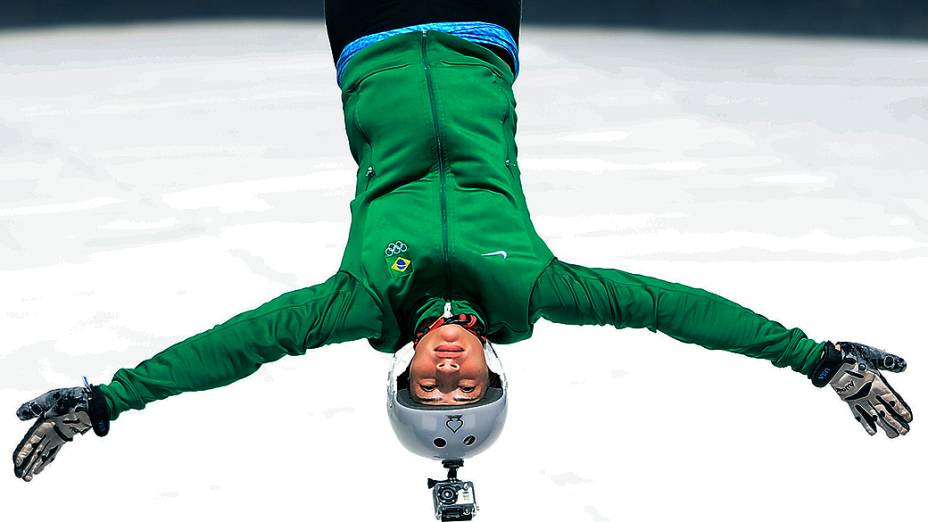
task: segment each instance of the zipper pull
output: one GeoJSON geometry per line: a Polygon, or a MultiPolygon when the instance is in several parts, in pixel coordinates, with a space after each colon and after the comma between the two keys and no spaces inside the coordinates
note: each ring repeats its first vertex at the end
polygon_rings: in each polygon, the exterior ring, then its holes
{"type": "Polygon", "coordinates": [[[373,167],[369,166],[367,170],[367,177],[369,181],[374,175],[374,171],[373,167]]]}
{"type": "Polygon", "coordinates": [[[451,309],[451,303],[450,301],[446,301],[444,308],[443,316],[442,317],[446,318],[446,319],[451,317],[452,316],[451,309]]]}

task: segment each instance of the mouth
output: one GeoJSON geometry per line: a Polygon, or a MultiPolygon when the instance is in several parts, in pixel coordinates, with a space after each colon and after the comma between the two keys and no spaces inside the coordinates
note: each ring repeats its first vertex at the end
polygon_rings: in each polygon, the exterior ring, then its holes
{"type": "Polygon", "coordinates": [[[440,345],[435,348],[434,351],[439,357],[444,358],[457,358],[463,356],[464,352],[464,348],[456,345],[444,344],[445,345],[440,345]]]}

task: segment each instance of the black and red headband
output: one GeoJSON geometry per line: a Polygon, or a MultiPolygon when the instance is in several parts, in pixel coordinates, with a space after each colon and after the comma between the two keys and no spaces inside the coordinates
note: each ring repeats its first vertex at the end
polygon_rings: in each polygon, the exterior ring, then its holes
{"type": "Polygon", "coordinates": [[[487,339],[484,333],[484,327],[475,314],[456,314],[448,318],[442,317],[438,317],[429,326],[427,321],[423,321],[421,326],[416,330],[413,341],[414,348],[422,338],[431,331],[447,324],[456,324],[462,327],[479,338],[482,344],[486,344],[487,339]]]}

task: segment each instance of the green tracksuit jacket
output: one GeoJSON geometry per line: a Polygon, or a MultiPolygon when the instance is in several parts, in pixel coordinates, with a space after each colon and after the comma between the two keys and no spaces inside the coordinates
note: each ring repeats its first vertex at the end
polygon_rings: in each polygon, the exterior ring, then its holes
{"type": "Polygon", "coordinates": [[[328,344],[366,338],[375,349],[391,354],[410,341],[418,322],[439,315],[449,301],[453,312],[476,313],[486,325],[488,337],[493,343],[512,343],[529,338],[538,318],[566,324],[643,328],[662,332],[678,340],[770,360],[774,365],[808,373],[819,358],[824,344],[811,340],[798,328],[789,329],[731,301],[701,289],[609,268],[586,268],[557,259],[533,228],[521,185],[515,138],[517,121],[510,68],[490,50],[451,35],[432,31],[400,34],[363,49],[351,61],[343,78],[342,103],[351,152],[359,167],[349,236],[339,270],[323,283],[286,293],[211,329],[176,344],[131,369],[119,369],[110,384],[102,386],[112,419],[127,409],[142,409],[146,403],[187,391],[203,390],[225,385],[255,372],[261,364],[328,344]]]}

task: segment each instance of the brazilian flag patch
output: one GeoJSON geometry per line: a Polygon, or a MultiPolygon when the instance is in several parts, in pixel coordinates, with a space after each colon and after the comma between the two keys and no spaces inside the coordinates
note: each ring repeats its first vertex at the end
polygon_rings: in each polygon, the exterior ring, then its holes
{"type": "Polygon", "coordinates": [[[392,270],[402,273],[406,271],[409,267],[412,261],[403,257],[397,257],[391,266],[392,270]]]}

